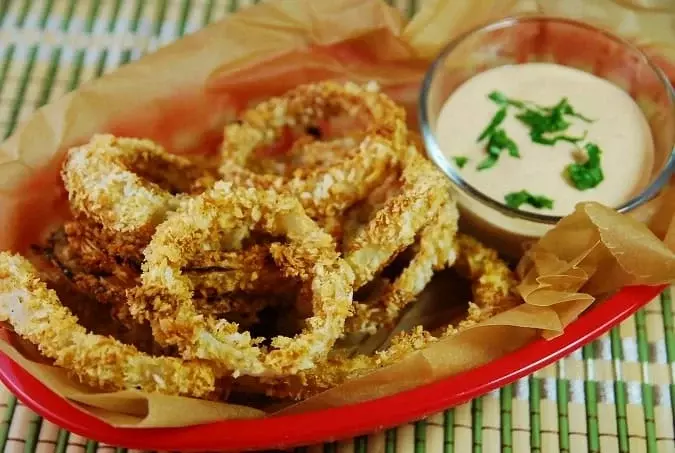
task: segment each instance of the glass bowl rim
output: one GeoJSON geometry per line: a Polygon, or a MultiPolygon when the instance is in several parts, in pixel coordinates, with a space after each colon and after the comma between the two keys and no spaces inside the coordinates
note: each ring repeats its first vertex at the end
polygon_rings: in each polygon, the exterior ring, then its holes
{"type": "MultiPolygon", "coordinates": [[[[418,106],[418,117],[421,135],[429,157],[451,180],[460,190],[481,203],[507,216],[538,223],[554,224],[561,220],[564,216],[542,214],[514,209],[486,195],[464,180],[458,171],[450,164],[449,160],[442,152],[430,125],[426,107],[429,102],[429,92],[436,73],[447,57],[452,52],[463,42],[472,36],[487,32],[508,28],[519,23],[538,22],[560,23],[597,33],[636,54],[654,73],[668,94],[669,101],[675,115],[675,89],[661,68],[652,61],[650,57],[635,45],[620,37],[600,28],[578,20],[538,14],[523,14],[510,16],[476,26],[453,39],[438,53],[426,71],[421,85],[418,106]]],[[[627,213],[651,200],[664,188],[675,168],[675,142],[663,168],[648,186],[635,196],[614,209],[621,213],[627,213]]]]}

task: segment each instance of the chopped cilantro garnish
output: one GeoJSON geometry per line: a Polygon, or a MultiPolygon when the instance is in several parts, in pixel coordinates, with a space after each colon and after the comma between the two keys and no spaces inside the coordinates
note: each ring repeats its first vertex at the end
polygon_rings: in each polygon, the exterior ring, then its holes
{"type": "MultiPolygon", "coordinates": [[[[487,139],[486,149],[487,157],[477,165],[477,170],[483,170],[493,167],[497,162],[502,151],[507,150],[512,157],[520,158],[518,146],[509,138],[504,129],[500,127],[506,118],[509,109],[514,107],[517,111],[515,118],[528,128],[531,140],[535,143],[552,146],[562,141],[577,145],[586,139],[588,130],[578,136],[570,135],[566,132],[572,124],[568,117],[574,117],[588,123],[593,121],[575,110],[570,104],[568,98],[563,98],[556,104],[552,106],[543,106],[527,101],[511,99],[498,90],[489,93],[488,98],[500,107],[490,122],[480,135],[476,141],[480,142],[487,139]]],[[[567,167],[566,171],[569,178],[578,189],[583,190],[597,186],[604,179],[599,159],[600,150],[596,145],[589,143],[585,147],[589,156],[588,161],[583,164],[573,164],[567,167]]],[[[523,192],[516,192],[522,196],[523,192]]]]}
{"type": "Polygon", "coordinates": [[[569,165],[566,169],[567,176],[576,188],[580,190],[585,190],[594,188],[600,184],[604,179],[604,175],[600,163],[600,156],[602,152],[600,148],[595,143],[587,143],[584,147],[587,153],[587,160],[583,163],[574,163],[569,165]]]}
{"type": "Polygon", "coordinates": [[[477,169],[482,170],[489,168],[495,165],[498,160],[499,156],[503,150],[507,150],[510,156],[519,158],[520,156],[517,146],[513,140],[508,137],[504,129],[499,127],[506,117],[508,108],[504,106],[499,109],[490,122],[477,139],[480,142],[486,139],[488,140],[486,147],[488,155],[483,161],[478,164],[477,169]]]}
{"type": "Polygon", "coordinates": [[[488,96],[488,98],[497,104],[502,106],[506,106],[510,105],[519,108],[525,108],[525,103],[521,101],[510,99],[501,92],[497,91],[492,91],[488,96]]]}
{"type": "Polygon", "coordinates": [[[494,134],[498,127],[504,120],[507,114],[507,110],[504,106],[498,110],[498,111],[493,117],[488,125],[482,132],[478,137],[477,142],[480,142],[494,134]]]}
{"type": "Polygon", "coordinates": [[[466,157],[462,156],[454,156],[453,159],[458,168],[462,169],[468,162],[470,160],[466,157]]]}
{"type": "Polygon", "coordinates": [[[544,136],[541,131],[536,130],[532,129],[530,132],[530,137],[533,142],[545,145],[555,145],[559,141],[565,141],[570,143],[575,144],[585,139],[587,135],[587,131],[584,131],[584,135],[580,136],[557,135],[548,137],[544,136]]]}
{"type": "Polygon", "coordinates": [[[513,192],[505,195],[505,201],[508,206],[514,209],[519,209],[521,205],[526,204],[538,209],[553,209],[554,200],[542,195],[534,195],[524,189],[518,192],[513,192]]]}
{"type": "Polygon", "coordinates": [[[506,150],[510,156],[518,158],[520,157],[517,146],[506,134],[503,129],[499,128],[492,133],[487,144],[486,149],[488,156],[478,164],[477,169],[482,170],[490,168],[496,164],[502,151],[506,150]]]}

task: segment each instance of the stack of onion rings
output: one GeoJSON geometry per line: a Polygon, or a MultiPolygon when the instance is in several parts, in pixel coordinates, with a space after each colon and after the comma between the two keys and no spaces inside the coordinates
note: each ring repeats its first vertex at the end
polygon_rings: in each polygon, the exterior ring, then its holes
{"type": "Polygon", "coordinates": [[[406,143],[406,129],[403,110],[373,87],[364,87],[351,83],[325,82],[317,85],[303,85],[280,97],[263,102],[243,114],[240,120],[226,127],[222,151],[223,161],[221,172],[224,178],[242,185],[279,190],[297,197],[310,217],[315,218],[338,215],[350,206],[362,199],[384,179],[391,164],[395,162],[398,152],[406,143]],[[249,169],[249,161],[254,158],[256,150],[273,144],[288,127],[313,127],[318,122],[340,113],[363,119],[368,126],[353,151],[331,165],[318,168],[314,166],[297,168],[290,177],[274,174],[259,174],[249,169]]]}
{"type": "Polygon", "coordinates": [[[269,191],[235,188],[230,184],[219,182],[210,191],[185,203],[159,227],[145,253],[141,289],[129,299],[134,314],[148,317],[159,344],[176,345],[183,357],[210,360],[237,375],[286,375],[311,368],[326,355],[343,330],[345,320],[351,312],[353,275],[346,263],[338,257],[333,240],[308,217],[296,199],[269,191]],[[314,316],[306,322],[307,328],[294,338],[278,337],[273,339],[269,350],[260,346],[260,340],[252,338],[248,332],[240,333],[236,324],[199,316],[192,302],[194,292],[192,282],[181,270],[203,250],[238,249],[245,237],[255,230],[287,238],[288,244],[277,243],[271,244],[284,261],[283,269],[287,275],[298,278],[305,287],[311,290],[314,316]]]}
{"type": "Polygon", "coordinates": [[[458,211],[447,179],[422,155],[418,138],[405,127],[405,112],[375,86],[330,81],[298,87],[246,110],[237,122],[226,125],[218,168],[169,153],[151,141],[103,135],[69,151],[62,173],[74,218],[36,249],[55,266],[43,275],[23,257],[0,252],[0,317],[83,384],[104,390],[134,389],[203,398],[223,398],[229,389],[264,393],[274,398],[301,399],[392,364],[442,338],[449,337],[519,303],[513,274],[496,253],[457,231],[458,211]],[[424,290],[436,272],[452,267],[472,283],[472,299],[465,319],[431,332],[420,326],[396,335],[387,347],[367,356],[337,343],[353,332],[363,335],[389,332],[424,290]],[[131,333],[108,336],[89,333],[47,285],[60,270],[72,291],[110,306],[111,319],[131,333]],[[325,124],[340,120],[341,115],[356,121],[357,126],[340,135],[325,124]],[[272,149],[278,151],[261,159],[259,152],[272,149]]]}

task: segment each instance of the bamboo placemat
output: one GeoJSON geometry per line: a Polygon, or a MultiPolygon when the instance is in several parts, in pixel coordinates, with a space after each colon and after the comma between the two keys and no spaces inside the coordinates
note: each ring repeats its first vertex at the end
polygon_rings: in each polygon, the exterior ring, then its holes
{"type": "MultiPolygon", "coordinates": [[[[299,450],[315,452],[485,452],[622,452],[675,453],[675,322],[671,292],[667,292],[605,336],[544,370],[457,408],[437,414],[424,421],[343,442],[309,447],[299,450]]],[[[68,92],[84,81],[97,77],[255,1],[235,0],[0,0],[0,138],[8,136],[17,124],[37,107],[68,92]]],[[[31,412],[4,389],[0,387],[0,450],[11,452],[110,452],[122,450],[66,432],[31,412]]],[[[416,0],[395,0],[396,5],[408,13],[415,12],[416,0]]]]}

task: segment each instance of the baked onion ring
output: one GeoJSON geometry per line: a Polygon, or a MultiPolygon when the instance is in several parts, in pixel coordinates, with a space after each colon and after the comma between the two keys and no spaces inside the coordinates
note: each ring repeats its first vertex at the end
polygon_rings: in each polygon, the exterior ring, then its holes
{"type": "Polygon", "coordinates": [[[450,200],[441,206],[435,219],[421,230],[417,246],[411,261],[394,281],[386,285],[383,291],[378,294],[376,298],[365,303],[355,303],[355,314],[347,320],[345,332],[365,332],[374,335],[378,329],[385,327],[392,327],[398,318],[402,310],[420,294],[431,280],[435,272],[439,271],[452,266],[456,258],[455,242],[459,213],[454,200],[450,200]]]}
{"type": "Polygon", "coordinates": [[[353,83],[327,82],[300,86],[279,97],[262,102],[242,115],[240,121],[225,126],[223,144],[221,150],[222,158],[221,173],[225,179],[250,187],[269,188],[298,197],[310,218],[317,218],[336,215],[367,195],[385,176],[406,142],[405,112],[390,99],[369,86],[363,87],[353,83]],[[249,163],[255,156],[255,151],[262,147],[272,145],[288,127],[307,127],[340,113],[361,119],[366,126],[363,139],[356,144],[354,153],[347,153],[347,159],[340,160],[327,167],[296,168],[290,177],[276,174],[259,174],[251,170],[249,163]]]}
{"type": "Polygon", "coordinates": [[[18,335],[36,345],[44,356],[53,359],[56,365],[65,368],[82,383],[104,390],[137,389],[149,392],[199,397],[209,397],[216,389],[217,374],[211,365],[203,361],[185,361],[177,358],[149,356],[138,351],[134,346],[123,344],[112,337],[90,334],[77,322],[77,318],[60,302],[56,293],[39,280],[36,269],[28,260],[20,256],[2,252],[0,256],[0,321],[7,321],[18,335]]]}
{"type": "Polygon", "coordinates": [[[76,217],[82,217],[94,223],[100,231],[101,243],[106,244],[111,241],[116,248],[127,256],[138,258],[143,246],[148,242],[156,226],[164,220],[167,213],[177,207],[182,193],[190,193],[196,181],[205,176],[204,170],[183,157],[170,154],[152,141],[130,138],[118,138],[111,135],[96,135],[85,145],[69,150],[62,172],[62,178],[68,192],[71,209],[76,217]],[[132,244],[126,250],[121,244],[132,244]]]}
{"type": "Polygon", "coordinates": [[[347,262],[355,273],[355,290],[372,280],[397,254],[413,244],[420,231],[437,216],[440,208],[450,201],[450,188],[446,177],[418,152],[414,146],[409,146],[403,156],[402,163],[403,167],[399,193],[386,199],[381,209],[377,210],[368,222],[352,232],[345,244],[343,253],[347,262]]]}
{"type": "Polygon", "coordinates": [[[324,358],[342,332],[345,320],[351,313],[353,273],[337,253],[332,238],[318,227],[305,213],[296,199],[270,191],[238,188],[221,181],[203,195],[188,200],[159,227],[145,251],[141,288],[129,298],[133,315],[150,322],[155,339],[161,344],[176,346],[184,358],[207,359],[235,375],[258,375],[281,376],[312,368],[320,360],[324,358]],[[193,303],[194,285],[183,270],[201,250],[237,249],[242,238],[253,231],[262,231],[274,237],[284,236],[288,244],[273,243],[270,247],[282,270],[288,277],[297,278],[312,295],[313,316],[306,321],[306,328],[293,338],[279,336],[272,339],[270,348],[261,345],[262,339],[253,339],[249,332],[239,332],[236,324],[198,314],[193,303]]]}
{"type": "Polygon", "coordinates": [[[432,343],[456,334],[520,303],[520,299],[516,292],[517,281],[511,270],[497,255],[495,251],[484,246],[476,240],[460,233],[455,242],[457,257],[456,265],[460,273],[471,279],[473,300],[469,305],[467,317],[455,326],[447,326],[434,334],[425,330],[420,325],[408,332],[396,334],[387,348],[372,355],[350,355],[349,351],[336,350],[328,359],[320,363],[314,368],[283,379],[265,378],[242,382],[244,390],[263,391],[269,396],[281,398],[304,399],[341,384],[348,380],[360,377],[380,368],[394,364],[412,352],[423,349],[432,343]]]}

